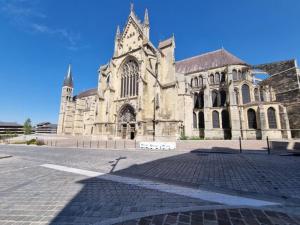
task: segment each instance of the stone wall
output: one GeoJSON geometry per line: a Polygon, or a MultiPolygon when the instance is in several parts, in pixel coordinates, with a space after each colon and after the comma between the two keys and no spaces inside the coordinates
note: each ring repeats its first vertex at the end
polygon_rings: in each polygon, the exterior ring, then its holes
{"type": "MultiPolygon", "coordinates": [[[[276,94],[276,101],[280,102],[286,106],[289,118],[290,126],[291,129],[300,129],[300,93],[299,78],[299,74],[297,74],[297,67],[296,60],[288,60],[284,61],[254,66],[255,69],[259,69],[264,71],[268,73],[270,77],[260,83],[260,85],[264,86],[268,85],[272,87],[276,94]]],[[[292,130],[292,137],[300,138],[300,131],[292,130]]]]}

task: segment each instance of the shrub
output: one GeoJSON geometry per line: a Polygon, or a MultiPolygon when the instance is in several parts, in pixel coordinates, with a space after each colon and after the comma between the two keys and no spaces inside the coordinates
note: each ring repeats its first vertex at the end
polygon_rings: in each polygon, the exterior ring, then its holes
{"type": "Polygon", "coordinates": [[[35,139],[31,139],[27,141],[26,144],[29,145],[36,144],[37,140],[35,139]]]}

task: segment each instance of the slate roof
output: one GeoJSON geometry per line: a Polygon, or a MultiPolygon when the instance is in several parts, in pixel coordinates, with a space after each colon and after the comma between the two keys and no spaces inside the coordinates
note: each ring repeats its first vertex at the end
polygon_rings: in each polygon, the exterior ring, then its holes
{"type": "Polygon", "coordinates": [[[96,95],[97,95],[97,88],[92,88],[94,89],[90,89],[80,93],[75,97],[80,98],[91,96],[96,95]]]}
{"type": "Polygon", "coordinates": [[[209,69],[216,68],[228,65],[247,65],[247,63],[232,54],[226,50],[224,49],[221,49],[214,51],[203,54],[189,58],[179,61],[177,61],[175,66],[176,68],[176,72],[185,74],[194,72],[207,70],[209,69]]]}

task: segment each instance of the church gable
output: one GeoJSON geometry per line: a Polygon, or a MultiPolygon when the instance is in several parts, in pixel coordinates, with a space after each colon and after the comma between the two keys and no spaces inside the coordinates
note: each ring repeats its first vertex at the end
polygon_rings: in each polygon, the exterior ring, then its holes
{"type": "Polygon", "coordinates": [[[119,50],[121,54],[123,54],[128,52],[141,46],[142,46],[143,38],[143,34],[140,28],[139,27],[131,17],[130,18],[126,26],[121,38],[119,46],[119,50]]]}

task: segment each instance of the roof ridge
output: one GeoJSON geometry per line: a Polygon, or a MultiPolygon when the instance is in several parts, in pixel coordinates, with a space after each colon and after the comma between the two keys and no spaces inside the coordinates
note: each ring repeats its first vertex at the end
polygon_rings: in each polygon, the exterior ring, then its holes
{"type": "Polygon", "coordinates": [[[225,50],[223,49],[218,49],[213,51],[212,51],[201,54],[187,58],[182,60],[176,61],[176,63],[185,61],[200,57],[201,56],[203,56],[214,53],[225,50]]]}

